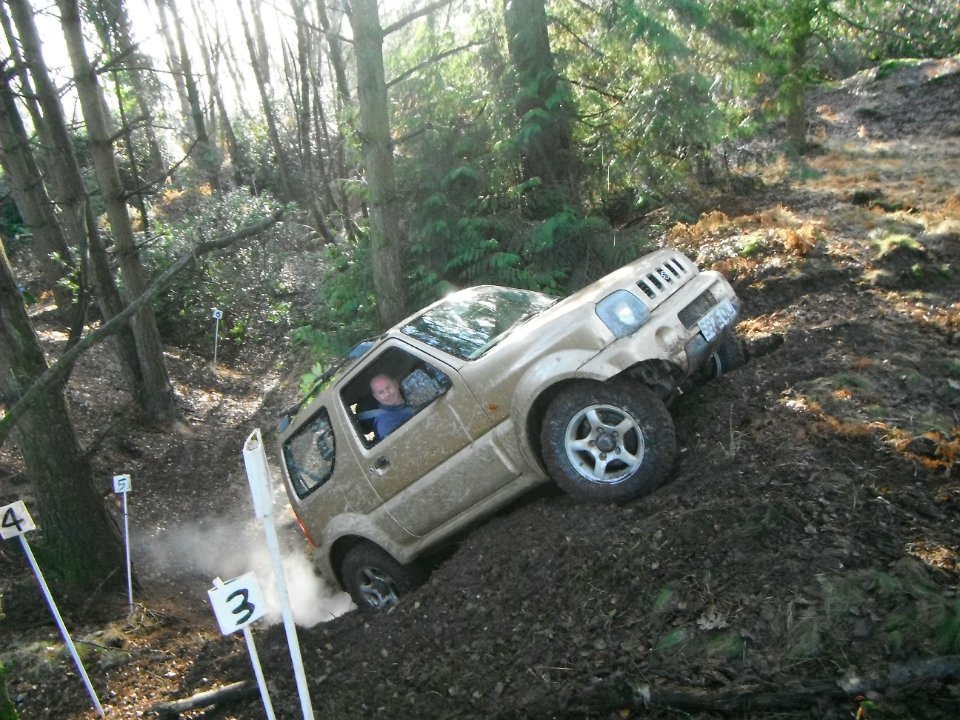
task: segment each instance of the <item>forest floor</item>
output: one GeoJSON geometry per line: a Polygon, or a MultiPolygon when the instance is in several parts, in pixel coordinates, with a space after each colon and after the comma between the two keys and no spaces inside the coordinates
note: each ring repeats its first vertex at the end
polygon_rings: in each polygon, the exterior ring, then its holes
{"type": "MultiPolygon", "coordinates": [[[[312,576],[305,546],[279,497],[277,507],[306,676],[316,718],[454,718],[960,718],[960,318],[960,69],[955,61],[928,61],[883,74],[865,73],[819,93],[810,101],[812,150],[802,167],[758,164],[752,192],[726,192],[695,225],[671,227],[662,238],[728,275],[744,302],[739,332],[757,348],[761,338],[782,337],[782,345],[756,353],[744,367],[682,398],[673,406],[680,451],[672,478],[652,495],[622,506],[577,504],[549,486],[480,525],[453,545],[425,585],[389,614],[363,615],[312,576]]],[[[84,443],[91,446],[108,496],[112,474],[131,473],[130,546],[139,582],[132,609],[125,596],[56,597],[108,718],[158,717],[157,704],[254,678],[243,635],[221,636],[205,593],[217,576],[230,580],[264,558],[240,452],[245,437],[258,426],[269,439],[278,408],[295,400],[295,384],[280,362],[281,342],[224,355],[216,370],[196,353],[171,349],[167,355],[185,416],[177,432],[158,432],[133,421],[107,351],[88,355],[74,373],[70,391],[84,443]]],[[[8,688],[22,719],[97,717],[25,560],[10,542],[0,545],[0,660],[9,667],[8,688]]],[[[278,718],[302,717],[284,626],[276,623],[252,631],[278,718]]],[[[265,716],[256,692],[232,702],[186,712],[181,717],[244,720],[265,716]]],[[[9,453],[1,457],[0,505],[31,496],[9,453]]]]}

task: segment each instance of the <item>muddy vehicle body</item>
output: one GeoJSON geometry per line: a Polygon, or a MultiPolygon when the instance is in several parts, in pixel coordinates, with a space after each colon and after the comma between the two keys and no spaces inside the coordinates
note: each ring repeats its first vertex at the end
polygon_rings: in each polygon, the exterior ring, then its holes
{"type": "Polygon", "coordinates": [[[315,567],[336,586],[345,588],[360,607],[385,608],[425,577],[417,559],[485,514],[495,512],[538,484],[553,480],[578,500],[622,502],[654,490],[668,476],[676,451],[675,431],[666,402],[691,379],[715,376],[743,362],[742,346],[732,333],[740,307],[733,289],[718,272],[702,272],[682,253],[666,248],[640,258],[566,298],[499,286],[479,286],[455,293],[413,315],[351,355],[328,384],[291,421],[279,435],[282,471],[293,510],[316,550],[315,567]],[[412,416],[386,437],[378,437],[372,426],[379,411],[371,396],[370,381],[382,373],[397,379],[412,416]]]}

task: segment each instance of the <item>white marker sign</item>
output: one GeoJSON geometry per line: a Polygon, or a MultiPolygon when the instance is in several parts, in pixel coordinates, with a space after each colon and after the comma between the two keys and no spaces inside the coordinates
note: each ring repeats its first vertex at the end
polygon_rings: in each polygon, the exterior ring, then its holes
{"type": "Polygon", "coordinates": [[[214,581],[214,587],[207,591],[222,633],[226,635],[242,629],[268,720],[276,720],[254,641],[249,625],[265,614],[265,605],[260,588],[254,573],[250,572],[225,583],[218,577],[214,581]]]}
{"type": "Polygon", "coordinates": [[[22,501],[17,501],[9,505],[0,508],[0,536],[4,540],[15,537],[36,529],[36,527],[25,506],[22,501]]]}
{"type": "Polygon", "coordinates": [[[123,474],[113,476],[114,492],[118,494],[124,494],[130,492],[132,488],[132,482],[130,474],[123,474]]]}
{"type": "Polygon", "coordinates": [[[216,580],[214,588],[207,591],[222,633],[228,635],[247,626],[263,616],[267,610],[255,573],[251,572],[218,585],[216,580]]]}

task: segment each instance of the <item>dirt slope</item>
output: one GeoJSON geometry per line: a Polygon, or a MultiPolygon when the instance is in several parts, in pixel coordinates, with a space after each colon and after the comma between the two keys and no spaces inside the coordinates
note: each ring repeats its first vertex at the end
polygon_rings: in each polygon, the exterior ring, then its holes
{"type": "MultiPolygon", "coordinates": [[[[694,226],[676,227],[666,239],[729,275],[745,303],[740,330],[756,353],[747,366],[682,399],[673,407],[681,451],[672,479],[653,495],[625,506],[578,505],[549,488],[477,528],[454,547],[423,588],[392,613],[372,617],[353,612],[299,631],[317,718],[564,718],[689,717],[954,718],[960,716],[958,553],[960,482],[960,200],[955,168],[960,166],[960,72],[950,61],[903,67],[885,77],[865,74],[818,94],[811,104],[812,135],[817,144],[802,171],[765,167],[766,191],[728,199],[694,226]]],[[[153,717],[155,703],[253,677],[242,639],[220,637],[205,601],[211,575],[199,567],[180,575],[146,554],[140,559],[145,591],[136,612],[124,621],[124,601],[68,602],[68,621],[85,636],[89,671],[111,718],[153,717]]],[[[279,382],[266,371],[209,376],[183,355],[177,369],[192,428],[173,440],[133,429],[103,443],[110,461],[134,463],[144,490],[137,522],[146,543],[155,548],[179,524],[247,510],[239,450],[242,439],[257,423],[266,428],[280,398],[262,392],[279,382]]],[[[13,666],[9,686],[24,718],[93,718],[82,687],[26,579],[14,586],[20,560],[5,548],[0,560],[5,579],[2,658],[13,666]]],[[[301,717],[283,629],[277,625],[255,633],[278,717],[301,717]]],[[[256,696],[185,717],[246,720],[265,716],[256,696]]],[[[215,548],[192,546],[183,553],[216,555],[215,548]]],[[[25,491],[5,484],[3,499],[25,491]]]]}

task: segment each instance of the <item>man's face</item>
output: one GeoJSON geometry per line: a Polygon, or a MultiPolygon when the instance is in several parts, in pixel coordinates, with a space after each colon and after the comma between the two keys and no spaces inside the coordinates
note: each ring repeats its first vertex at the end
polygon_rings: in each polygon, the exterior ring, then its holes
{"type": "Polygon", "coordinates": [[[404,400],[397,382],[393,379],[385,375],[378,375],[371,380],[371,391],[377,401],[384,405],[391,406],[400,405],[404,404],[404,400]]]}

